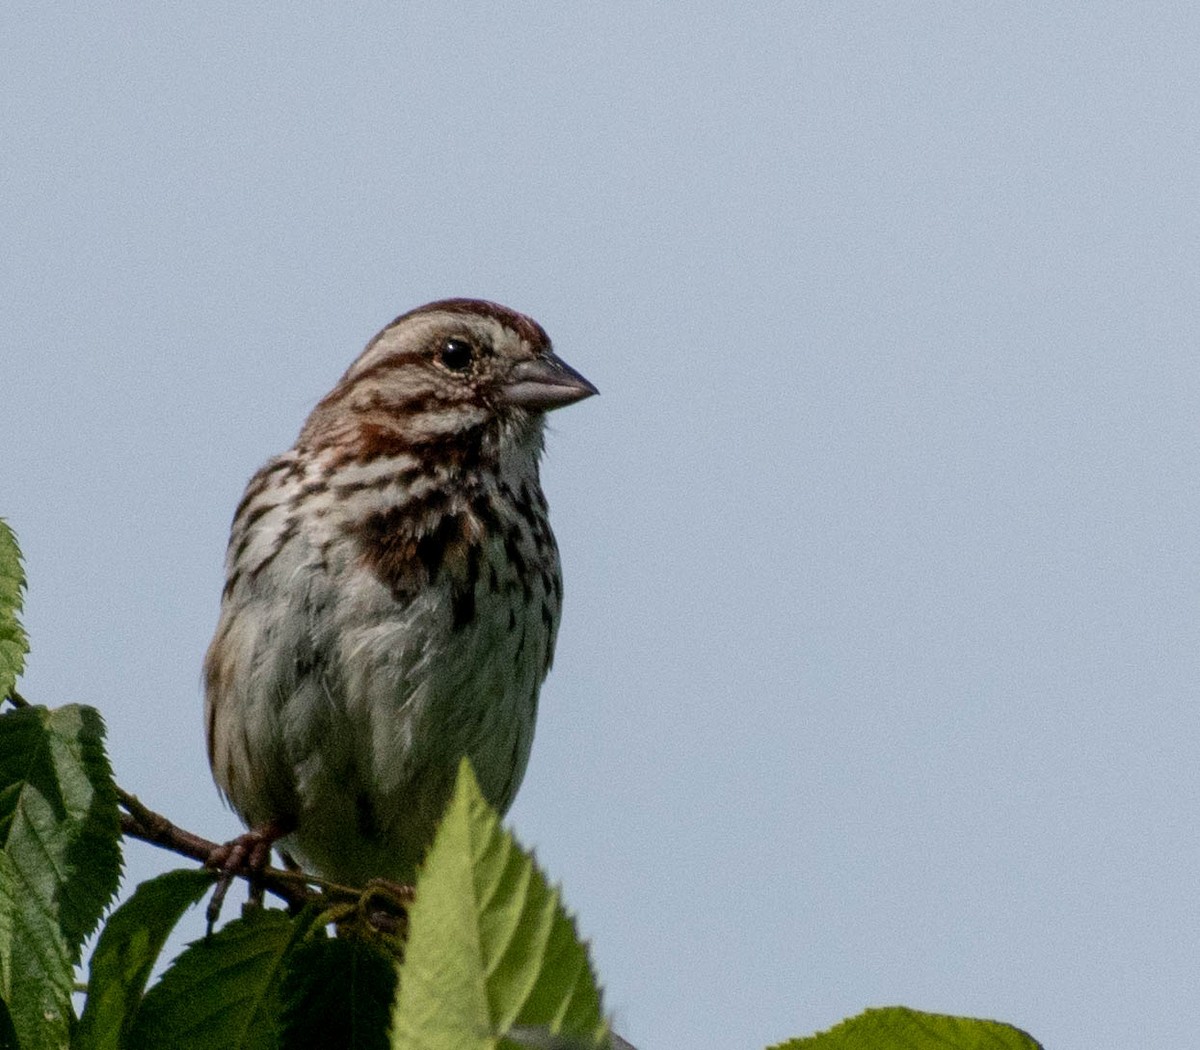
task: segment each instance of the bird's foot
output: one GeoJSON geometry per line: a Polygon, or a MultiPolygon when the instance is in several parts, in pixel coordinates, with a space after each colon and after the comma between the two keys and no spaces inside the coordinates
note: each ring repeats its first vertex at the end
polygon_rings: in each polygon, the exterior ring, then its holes
{"type": "Polygon", "coordinates": [[[407,912],[413,901],[413,887],[389,880],[376,878],[368,881],[356,901],[342,901],[327,912],[328,920],[336,924],[339,937],[363,938],[378,942],[387,942],[394,951],[407,934],[407,912]]]}
{"type": "Polygon", "coordinates": [[[272,819],[215,848],[209,855],[205,864],[220,874],[206,913],[208,934],[210,935],[218,918],[230,886],[237,876],[246,876],[250,881],[250,905],[261,905],[263,894],[261,875],[269,863],[271,851],[276,841],[294,830],[294,822],[282,819],[272,819]]]}

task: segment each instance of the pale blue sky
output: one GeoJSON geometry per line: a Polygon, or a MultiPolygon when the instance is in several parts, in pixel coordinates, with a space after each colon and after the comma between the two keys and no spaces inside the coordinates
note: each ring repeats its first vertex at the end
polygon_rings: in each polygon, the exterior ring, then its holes
{"type": "MultiPolygon", "coordinates": [[[[8,0],[0,14],[0,288],[7,420],[0,500],[28,555],[31,700],[93,702],[105,713],[119,781],[176,820],[215,839],[237,830],[211,784],[201,741],[199,664],[216,616],[227,523],[249,473],[292,441],[306,413],[378,328],[404,309],[447,295],[487,296],[532,314],[603,395],[554,418],[544,476],[566,569],[565,617],[528,777],[510,819],[579,912],[621,1031],[641,1049],[748,1048],[826,1027],[868,1005],[897,1004],[1011,1020],[1057,1050],[1190,1046],[1200,1025],[1198,608],[1200,15],[1193,4],[788,3],[76,5],[8,0]]],[[[163,868],[163,854],[131,847],[126,886],[163,868]]]]}

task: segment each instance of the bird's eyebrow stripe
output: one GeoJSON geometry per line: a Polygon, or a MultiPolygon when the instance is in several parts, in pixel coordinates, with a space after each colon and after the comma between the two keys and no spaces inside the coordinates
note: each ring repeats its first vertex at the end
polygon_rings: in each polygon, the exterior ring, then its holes
{"type": "Polygon", "coordinates": [[[449,299],[426,304],[396,318],[389,327],[410,318],[439,312],[450,317],[479,317],[499,324],[514,331],[521,339],[529,343],[535,350],[550,349],[551,341],[544,328],[530,317],[496,303],[482,300],[462,299],[449,299]]]}

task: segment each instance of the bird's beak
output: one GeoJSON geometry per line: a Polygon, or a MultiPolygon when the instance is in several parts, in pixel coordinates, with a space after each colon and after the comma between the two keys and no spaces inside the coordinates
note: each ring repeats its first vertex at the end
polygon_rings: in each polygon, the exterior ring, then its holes
{"type": "Polygon", "coordinates": [[[548,411],[569,405],[600,392],[594,385],[554,354],[548,351],[531,360],[521,361],[513,368],[508,381],[500,390],[505,403],[522,407],[532,411],[548,411]]]}

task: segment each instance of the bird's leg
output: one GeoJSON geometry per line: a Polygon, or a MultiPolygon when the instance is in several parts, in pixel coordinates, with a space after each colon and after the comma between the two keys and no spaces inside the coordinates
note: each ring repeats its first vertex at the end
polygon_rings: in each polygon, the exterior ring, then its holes
{"type": "Polygon", "coordinates": [[[288,818],[274,818],[251,829],[213,850],[206,859],[206,866],[219,871],[219,877],[207,910],[208,934],[212,932],[233,879],[239,875],[247,875],[250,881],[250,902],[261,905],[264,890],[259,876],[269,863],[271,850],[275,842],[295,829],[295,820],[288,818]]]}

